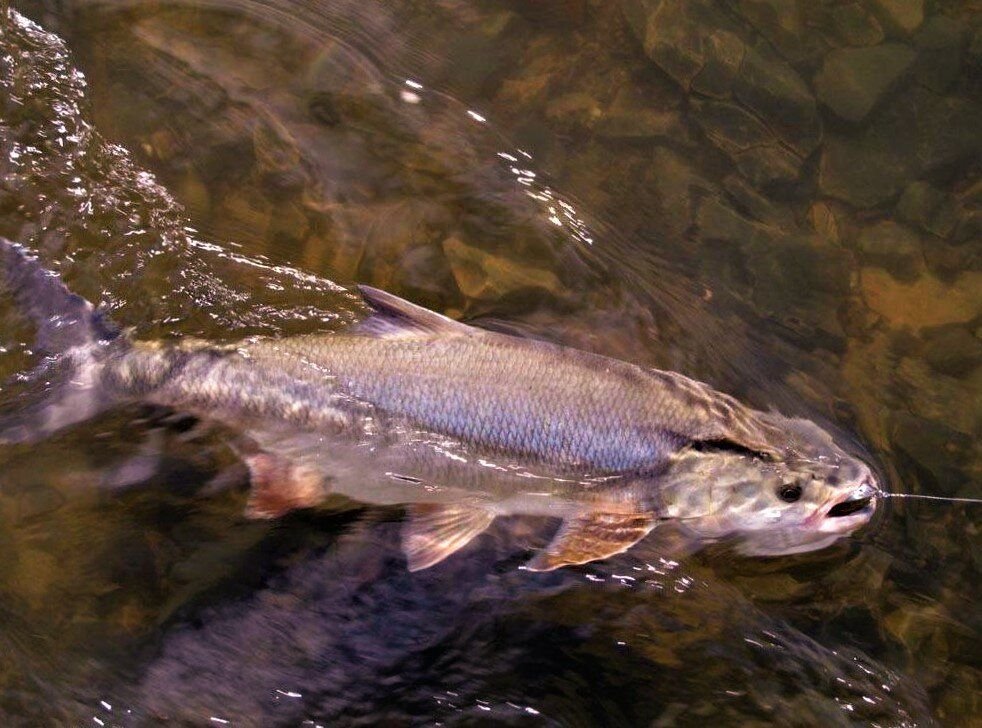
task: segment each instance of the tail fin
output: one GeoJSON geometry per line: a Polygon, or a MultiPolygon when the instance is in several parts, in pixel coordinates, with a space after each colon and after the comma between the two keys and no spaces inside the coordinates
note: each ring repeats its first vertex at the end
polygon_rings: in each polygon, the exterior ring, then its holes
{"type": "Polygon", "coordinates": [[[119,329],[113,325],[89,302],[68,290],[57,274],[45,268],[22,246],[0,237],[0,274],[3,285],[12,295],[20,311],[34,322],[37,328],[36,348],[40,353],[59,354],[72,348],[109,340],[119,335],[119,329]]]}
{"type": "Polygon", "coordinates": [[[99,390],[98,366],[106,351],[106,344],[119,336],[120,331],[89,302],[68,290],[57,274],[44,268],[24,247],[0,237],[0,293],[8,292],[15,301],[18,310],[33,321],[37,329],[35,349],[54,358],[41,364],[28,380],[43,390],[21,398],[12,404],[17,411],[0,413],[0,443],[34,442],[64,427],[92,417],[109,403],[99,390]]]}

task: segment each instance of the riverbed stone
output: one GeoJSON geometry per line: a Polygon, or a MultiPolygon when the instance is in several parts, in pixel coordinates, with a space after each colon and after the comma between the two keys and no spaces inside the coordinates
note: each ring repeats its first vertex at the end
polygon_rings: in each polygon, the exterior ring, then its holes
{"type": "Polygon", "coordinates": [[[723,188],[728,199],[734,202],[735,207],[752,219],[768,225],[789,229],[796,227],[796,219],[794,211],[789,207],[781,204],[763,194],[748,183],[744,177],[738,174],[730,174],[723,180],[723,188]]]}
{"type": "Polygon", "coordinates": [[[862,268],[860,272],[861,293],[868,308],[883,318],[894,328],[907,327],[916,330],[952,323],[968,323],[982,315],[982,273],[974,271],[963,272],[950,282],[941,280],[932,275],[921,275],[912,282],[900,281],[883,268],[871,266],[862,268]]]}
{"type": "Polygon", "coordinates": [[[857,246],[861,255],[867,263],[881,267],[888,271],[899,280],[912,280],[916,277],[922,261],[921,247],[918,235],[911,229],[892,221],[886,220],[862,230],[857,239],[857,246]]]}
{"type": "Polygon", "coordinates": [[[924,19],[924,0],[867,0],[868,5],[872,11],[889,30],[903,34],[910,34],[920,26],[924,19]]]}
{"type": "Polygon", "coordinates": [[[925,352],[924,358],[935,371],[949,376],[958,377],[966,375],[982,364],[982,342],[973,333],[962,325],[935,327],[924,332],[925,352]]]}
{"type": "Polygon", "coordinates": [[[725,98],[730,95],[734,81],[746,54],[746,46],[742,39],[734,33],[723,29],[714,29],[706,38],[706,59],[701,69],[692,79],[691,90],[709,97],[725,98]]]}
{"type": "Polygon", "coordinates": [[[982,209],[965,210],[960,215],[954,231],[952,235],[952,241],[957,244],[964,244],[972,242],[978,243],[982,238],[982,209]]]}
{"type": "Polygon", "coordinates": [[[737,288],[746,287],[746,295],[762,315],[781,321],[786,332],[807,330],[811,343],[836,351],[842,344],[842,332],[836,310],[841,299],[848,291],[852,266],[851,257],[846,250],[825,245],[816,235],[751,219],[720,198],[708,196],[700,201],[695,222],[697,235],[704,244],[708,275],[719,275],[727,261],[738,260],[737,264],[722,274],[730,278],[729,284],[737,288]]]}
{"type": "Polygon", "coordinates": [[[869,12],[864,6],[858,3],[852,3],[844,5],[836,5],[831,12],[831,24],[834,37],[843,44],[849,46],[873,46],[883,41],[884,35],[881,25],[869,12]]]}
{"type": "Polygon", "coordinates": [[[729,0],[734,9],[771,43],[781,56],[791,63],[798,63],[815,56],[822,51],[819,36],[810,27],[809,11],[816,8],[816,4],[810,0],[729,0]]]}
{"type": "Polygon", "coordinates": [[[663,138],[676,140],[685,138],[686,131],[676,110],[660,108],[645,100],[634,83],[627,83],[620,89],[596,125],[596,132],[600,137],[616,139],[645,140],[663,138]]]}
{"type": "Polygon", "coordinates": [[[907,222],[939,237],[948,237],[959,220],[957,201],[952,196],[924,181],[914,181],[905,188],[897,204],[897,216],[907,222]]]}
{"type": "Polygon", "coordinates": [[[742,107],[731,102],[715,101],[703,101],[694,98],[691,103],[693,118],[713,144],[731,158],[740,152],[774,141],[774,136],[763,123],[742,107]]]}
{"type": "Polygon", "coordinates": [[[856,134],[835,133],[826,136],[819,168],[819,186],[823,193],[859,207],[872,207],[896,198],[909,182],[935,170],[947,171],[958,167],[982,153],[982,105],[972,100],[938,95],[928,89],[916,86],[890,100],[868,125],[856,134]]]}
{"type": "Polygon", "coordinates": [[[633,29],[641,40],[647,55],[666,73],[686,89],[713,53],[713,46],[706,42],[713,29],[736,30],[735,24],[728,19],[720,7],[708,0],[632,0],[624,4],[624,11],[633,29]]]}
{"type": "Polygon", "coordinates": [[[545,108],[546,118],[555,123],[580,131],[590,128],[602,117],[603,113],[600,105],[592,94],[581,92],[573,92],[550,99],[545,108]]]}
{"type": "Polygon", "coordinates": [[[911,176],[909,169],[910,163],[889,144],[887,135],[876,129],[872,132],[855,137],[833,133],[826,137],[819,165],[819,187],[824,194],[861,208],[872,207],[890,200],[899,192],[900,185],[911,176]]]}
{"type": "MultiPolygon", "coordinates": [[[[721,99],[732,96],[760,119],[800,156],[807,156],[819,143],[821,131],[815,100],[807,86],[792,66],[762,37],[752,42],[745,27],[729,15],[721,4],[705,0],[626,0],[622,5],[629,24],[641,41],[646,54],[657,66],[686,90],[721,99]]],[[[764,24],[765,0],[748,0],[749,5],[761,5],[758,20],[764,24]]]]}
{"type": "Polygon", "coordinates": [[[934,486],[939,494],[955,495],[967,477],[960,465],[967,458],[974,440],[970,436],[953,430],[943,423],[914,416],[904,412],[897,412],[892,416],[891,439],[893,447],[905,454],[934,480],[934,486]]]}
{"type": "Polygon", "coordinates": [[[982,245],[954,245],[943,240],[933,239],[926,242],[924,249],[924,259],[930,271],[943,281],[950,282],[966,271],[982,271],[982,245]]]}
{"type": "Polygon", "coordinates": [[[821,137],[821,127],[815,100],[805,83],[792,67],[761,43],[754,47],[748,47],[738,74],[734,81],[734,95],[744,105],[764,120],[770,128],[798,154],[806,157],[818,144],[821,137]]]}
{"type": "Polygon", "coordinates": [[[915,67],[915,76],[918,82],[938,92],[946,92],[954,84],[960,73],[967,41],[965,25],[943,15],[937,15],[928,19],[914,37],[914,43],[920,53],[915,67]]]}
{"type": "Polygon", "coordinates": [[[967,44],[966,54],[968,63],[975,68],[982,68],[982,24],[972,30],[969,38],[967,44]]]}
{"type": "Polygon", "coordinates": [[[653,150],[649,163],[645,165],[646,183],[654,213],[656,214],[659,232],[671,239],[681,239],[692,222],[694,200],[704,192],[712,191],[714,187],[693,165],[687,157],[667,147],[657,147],[653,150]]]}
{"type": "Polygon", "coordinates": [[[862,122],[874,108],[898,83],[912,66],[917,55],[913,49],[901,43],[886,43],[881,45],[864,48],[844,48],[831,51],[825,58],[823,66],[814,79],[818,99],[838,116],[846,121],[862,122]]]}
{"type": "Polygon", "coordinates": [[[442,249],[435,245],[420,245],[408,249],[401,258],[397,283],[402,291],[418,302],[428,307],[440,309],[445,304],[449,294],[453,289],[454,279],[445,255],[442,249]]]}
{"type": "Polygon", "coordinates": [[[492,253],[466,243],[460,237],[452,236],[444,240],[442,246],[458,289],[468,298],[477,301],[495,301],[509,294],[523,290],[533,290],[542,293],[557,294],[562,287],[556,275],[550,270],[531,266],[525,262],[492,253]]]}
{"type": "Polygon", "coordinates": [[[840,243],[839,222],[835,211],[830,204],[824,201],[817,201],[811,205],[808,211],[807,218],[812,227],[822,240],[828,243],[836,245],[840,243]]]}
{"type": "Polygon", "coordinates": [[[799,179],[802,162],[801,158],[791,152],[780,144],[771,144],[752,148],[739,153],[735,157],[736,164],[741,173],[754,185],[761,188],[765,188],[774,185],[785,185],[794,183],[799,179]]]}
{"type": "MultiPolygon", "coordinates": [[[[916,352],[896,358],[892,378],[894,389],[903,399],[906,410],[911,414],[933,421],[940,421],[953,430],[963,434],[974,434],[982,423],[982,413],[974,407],[957,407],[953,404],[965,401],[966,383],[971,387],[971,382],[960,381],[959,377],[949,375],[939,376],[939,371],[926,360],[925,355],[931,350],[921,341],[916,341],[916,352]]],[[[978,370],[979,384],[982,385],[982,370],[978,370]]]]}

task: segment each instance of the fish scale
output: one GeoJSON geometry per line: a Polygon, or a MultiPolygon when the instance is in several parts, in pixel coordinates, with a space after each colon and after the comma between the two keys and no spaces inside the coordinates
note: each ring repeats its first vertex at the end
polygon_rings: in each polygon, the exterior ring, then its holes
{"type": "MultiPolygon", "coordinates": [[[[672,430],[648,426],[649,413],[666,409],[661,397],[632,365],[583,354],[589,361],[566,361],[557,347],[533,341],[521,352],[497,333],[470,337],[379,340],[364,336],[327,335],[270,344],[260,341],[247,347],[250,358],[282,357],[288,351],[300,352],[317,367],[336,375],[346,393],[418,426],[505,453],[528,456],[547,463],[588,466],[603,471],[646,470],[656,466],[677,447],[678,437],[672,430]],[[596,370],[602,368],[615,374],[613,384],[596,384],[596,370]],[[628,371],[631,376],[616,377],[618,366],[628,371]]],[[[692,424],[680,419],[677,426],[693,430],[692,424]]]]}

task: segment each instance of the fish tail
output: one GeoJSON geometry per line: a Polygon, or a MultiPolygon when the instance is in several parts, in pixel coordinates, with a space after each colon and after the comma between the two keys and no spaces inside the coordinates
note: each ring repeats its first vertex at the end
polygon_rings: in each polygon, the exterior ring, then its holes
{"type": "Polygon", "coordinates": [[[57,274],[47,269],[21,245],[0,237],[0,294],[8,294],[14,301],[17,311],[33,322],[36,328],[35,350],[47,356],[31,374],[18,378],[28,383],[30,389],[7,406],[10,412],[0,412],[0,443],[16,443],[35,442],[65,427],[95,416],[108,405],[99,385],[99,371],[112,342],[120,338],[120,331],[91,303],[68,289],[57,274]]]}

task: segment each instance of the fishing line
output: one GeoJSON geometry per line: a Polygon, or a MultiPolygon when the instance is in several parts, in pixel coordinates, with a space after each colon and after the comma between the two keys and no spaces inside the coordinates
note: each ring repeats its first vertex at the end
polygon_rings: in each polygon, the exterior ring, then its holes
{"type": "Polygon", "coordinates": [[[959,503],[982,504],[982,499],[965,497],[951,497],[914,494],[890,493],[882,491],[878,493],[878,497],[889,498],[904,498],[919,499],[959,503]]]}

